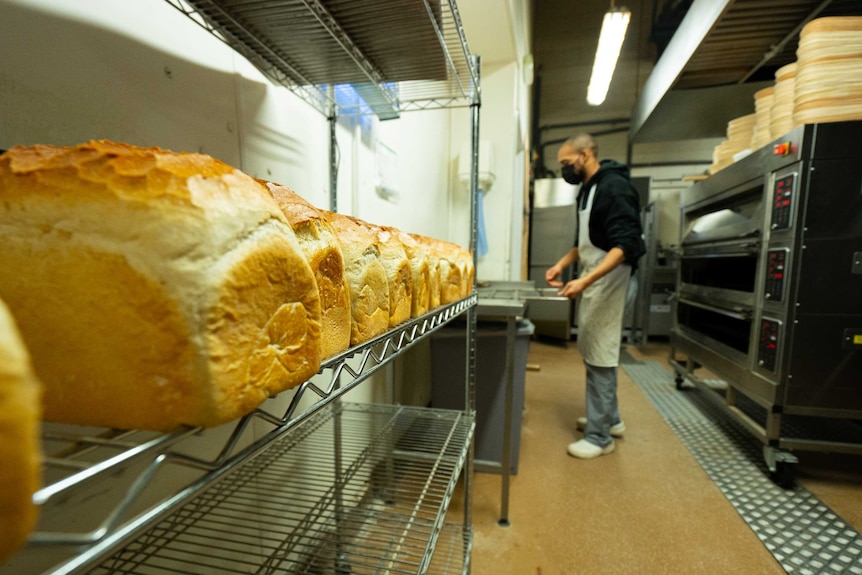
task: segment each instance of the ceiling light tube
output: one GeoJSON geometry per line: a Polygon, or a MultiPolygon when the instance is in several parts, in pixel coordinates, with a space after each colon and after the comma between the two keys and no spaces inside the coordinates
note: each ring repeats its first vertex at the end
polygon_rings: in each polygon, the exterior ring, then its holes
{"type": "Polygon", "coordinates": [[[587,95],[587,102],[591,105],[597,106],[603,103],[606,97],[631,16],[631,12],[625,9],[612,9],[603,16],[604,17],[587,95]]]}

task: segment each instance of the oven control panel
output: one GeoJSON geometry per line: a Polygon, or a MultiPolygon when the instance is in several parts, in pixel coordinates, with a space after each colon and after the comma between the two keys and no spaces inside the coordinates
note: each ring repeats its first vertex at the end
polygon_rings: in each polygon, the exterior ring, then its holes
{"type": "Polygon", "coordinates": [[[792,219],[792,212],[797,174],[793,173],[776,179],[774,185],[772,197],[772,208],[771,229],[776,230],[787,229],[791,227],[792,219]]]}
{"type": "Polygon", "coordinates": [[[765,298],[771,301],[778,302],[782,302],[784,298],[784,289],[789,250],[787,248],[769,250],[767,254],[765,298]]]}
{"type": "Polygon", "coordinates": [[[763,318],[761,322],[760,336],[758,350],[758,365],[763,368],[774,372],[777,364],[777,351],[780,334],[781,321],[763,318]]]}

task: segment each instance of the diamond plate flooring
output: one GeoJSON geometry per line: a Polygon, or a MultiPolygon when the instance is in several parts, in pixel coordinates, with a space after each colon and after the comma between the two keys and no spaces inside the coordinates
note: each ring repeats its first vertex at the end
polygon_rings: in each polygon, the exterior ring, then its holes
{"type": "Polygon", "coordinates": [[[762,454],[762,446],[735,420],[710,401],[705,390],[691,389],[681,392],[676,389],[672,374],[655,361],[638,362],[624,356],[622,366],[629,376],[642,390],[690,452],[776,559],[788,573],[807,575],[823,574],[836,575],[843,574],[862,575],[862,535],[802,486],[798,485],[792,490],[784,490],[770,480],[762,454]]]}

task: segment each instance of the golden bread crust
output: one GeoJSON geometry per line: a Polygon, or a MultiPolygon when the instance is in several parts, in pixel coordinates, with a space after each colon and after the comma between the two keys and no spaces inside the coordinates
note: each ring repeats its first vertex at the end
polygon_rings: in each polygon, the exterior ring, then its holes
{"type": "Polygon", "coordinates": [[[395,228],[388,229],[397,236],[404,249],[410,264],[413,280],[413,295],[411,305],[411,317],[418,317],[428,312],[430,308],[430,289],[431,281],[426,247],[411,235],[395,228]]]}
{"type": "Polygon", "coordinates": [[[436,294],[432,292],[432,306],[441,305],[455,302],[469,294],[472,289],[472,255],[456,244],[429,237],[413,234],[414,238],[426,247],[428,251],[432,273],[432,289],[436,290],[436,294]],[[433,278],[436,269],[437,279],[433,278]]]}
{"type": "Polygon", "coordinates": [[[320,306],[313,274],[286,219],[265,188],[241,172],[208,156],[106,142],[92,142],[74,147],[14,147],[0,158],[0,295],[9,302],[45,387],[45,419],[67,423],[125,428],[168,429],[181,425],[214,426],[245,414],[269,395],[299,384],[318,370],[320,306]],[[285,325],[283,305],[299,304],[304,312],[288,314],[303,326],[285,325]],[[250,299],[258,308],[254,314],[242,313],[241,298],[250,299]]]}
{"type": "Polygon", "coordinates": [[[404,247],[399,239],[398,235],[385,228],[366,224],[376,236],[380,247],[381,260],[386,270],[389,284],[390,315],[389,322],[389,327],[393,327],[410,318],[413,305],[413,298],[414,284],[411,266],[404,247]]]}
{"type": "Polygon", "coordinates": [[[355,219],[348,216],[326,211],[322,211],[327,220],[331,224],[337,235],[345,261],[345,273],[350,291],[351,325],[351,345],[357,345],[385,332],[389,328],[390,312],[389,284],[386,269],[381,261],[379,241],[368,228],[357,223],[355,219]]]}
{"type": "Polygon", "coordinates": [[[264,183],[290,223],[315,277],[320,298],[322,315],[321,326],[321,357],[325,359],[346,350],[350,346],[351,330],[351,310],[350,293],[344,268],[344,258],[335,231],[320,211],[299,195],[288,188],[271,182],[264,183]]]}

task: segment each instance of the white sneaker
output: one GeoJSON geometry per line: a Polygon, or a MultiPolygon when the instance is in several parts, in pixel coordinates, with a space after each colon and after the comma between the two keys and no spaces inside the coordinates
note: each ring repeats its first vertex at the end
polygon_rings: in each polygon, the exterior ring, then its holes
{"type": "MultiPolygon", "coordinates": [[[[610,435],[618,438],[622,438],[626,429],[626,427],[623,421],[622,421],[610,427],[610,435]]],[[[580,417],[577,421],[577,429],[581,431],[585,430],[587,423],[587,417],[580,417]]]]}
{"type": "Polygon", "coordinates": [[[582,459],[590,459],[613,452],[615,448],[615,443],[612,441],[604,447],[599,447],[585,439],[582,439],[571,444],[567,448],[568,454],[574,457],[582,459]]]}

